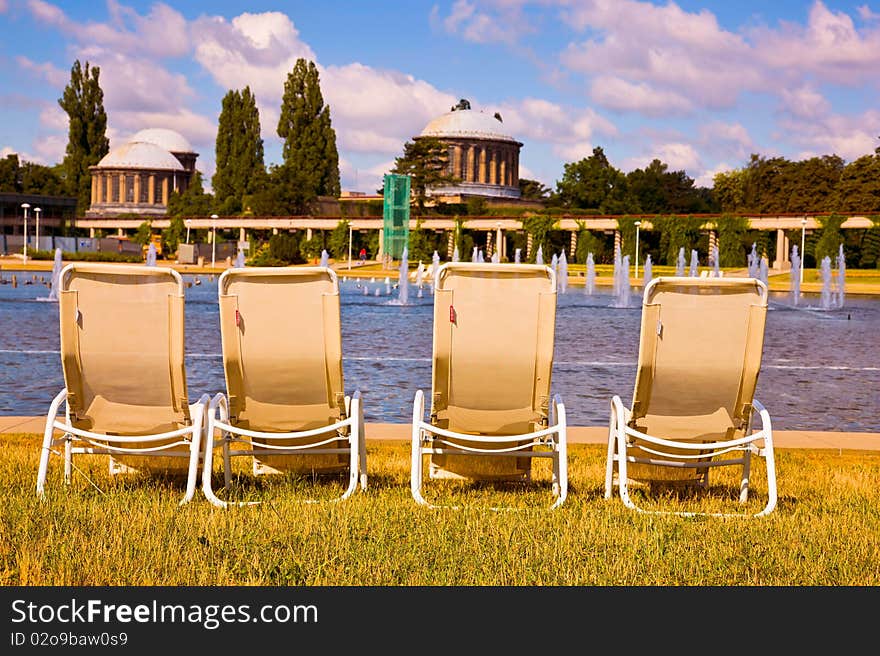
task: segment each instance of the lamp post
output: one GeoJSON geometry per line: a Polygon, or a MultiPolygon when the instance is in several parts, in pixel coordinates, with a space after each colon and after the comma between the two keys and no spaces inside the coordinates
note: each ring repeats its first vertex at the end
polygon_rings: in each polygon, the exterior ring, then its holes
{"type": "Polygon", "coordinates": [[[635,278],[638,278],[639,256],[638,254],[639,250],[639,233],[641,222],[636,220],[634,223],[636,229],[635,244],[635,278]]]}
{"type": "Polygon", "coordinates": [[[23,259],[23,263],[26,264],[27,262],[27,229],[28,209],[30,208],[30,204],[26,203],[22,203],[21,206],[24,211],[24,222],[23,226],[24,234],[23,259]]]}
{"type": "Polygon", "coordinates": [[[39,207],[34,208],[35,216],[35,239],[36,243],[35,246],[35,250],[40,250],[40,244],[39,240],[40,236],[40,222],[41,208],[39,207]]]}
{"type": "Polygon", "coordinates": [[[187,229],[186,238],[186,244],[188,245],[190,241],[190,232],[191,220],[186,218],[185,223],[187,229]]]}
{"type": "Polygon", "coordinates": [[[212,270],[215,266],[216,256],[216,221],[219,215],[215,214],[211,214],[212,224],[212,270]]]}
{"type": "Polygon", "coordinates": [[[348,268],[350,271],[352,264],[352,250],[353,232],[353,228],[350,222],[349,224],[349,236],[348,259],[348,268]]]}
{"type": "Polygon", "coordinates": [[[807,221],[806,217],[803,217],[801,221],[802,229],[801,247],[800,258],[800,284],[803,285],[804,275],[804,264],[805,258],[804,254],[805,242],[805,228],[807,221]]]}

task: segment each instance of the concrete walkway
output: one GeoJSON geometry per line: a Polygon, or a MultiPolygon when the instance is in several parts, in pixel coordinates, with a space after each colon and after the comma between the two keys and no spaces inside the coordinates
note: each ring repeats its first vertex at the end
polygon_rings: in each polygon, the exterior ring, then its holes
{"type": "MultiPolygon", "coordinates": [[[[779,430],[774,432],[775,448],[871,450],[880,450],[880,433],[868,433],[807,431],[789,431],[779,430]]],[[[3,434],[22,433],[30,433],[42,435],[45,423],[45,417],[15,416],[0,416],[0,438],[3,434]]],[[[408,424],[366,423],[366,437],[368,441],[385,440],[411,440],[411,429],[408,424]]],[[[588,427],[582,426],[568,426],[568,442],[572,444],[607,444],[607,436],[608,428],[603,426],[588,427]]]]}

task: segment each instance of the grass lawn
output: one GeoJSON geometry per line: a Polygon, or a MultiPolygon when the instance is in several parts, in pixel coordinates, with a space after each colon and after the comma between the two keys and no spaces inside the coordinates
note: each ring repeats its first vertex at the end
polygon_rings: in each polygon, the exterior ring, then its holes
{"type": "MultiPolygon", "coordinates": [[[[528,489],[465,486],[428,481],[427,494],[434,500],[449,498],[475,506],[460,510],[427,509],[416,505],[409,493],[409,443],[404,441],[368,441],[369,488],[340,503],[301,504],[309,493],[325,498],[342,491],[342,480],[287,479],[256,484],[245,474],[249,463],[242,457],[230,496],[239,499],[265,498],[264,505],[223,510],[213,507],[200,495],[181,508],[182,481],[142,476],[110,480],[104,457],[78,457],[72,485],[66,489],[61,480],[61,460],[53,456],[45,501],[38,500],[34,492],[39,446],[38,435],[4,435],[4,456],[0,462],[0,582],[3,586],[80,585],[452,586],[877,586],[880,582],[880,452],[777,450],[779,495],[778,509],[767,518],[729,519],[642,515],[624,508],[619,498],[603,499],[605,446],[570,444],[570,495],[563,507],[550,512],[549,472],[536,464],[535,481],[528,489]],[[510,503],[519,509],[496,513],[485,506],[510,503]]],[[[714,479],[709,495],[680,496],[638,492],[644,505],[704,509],[737,509],[734,471],[714,479]]],[[[753,495],[746,507],[753,513],[762,508],[767,497],[762,460],[754,464],[753,495]]]]}

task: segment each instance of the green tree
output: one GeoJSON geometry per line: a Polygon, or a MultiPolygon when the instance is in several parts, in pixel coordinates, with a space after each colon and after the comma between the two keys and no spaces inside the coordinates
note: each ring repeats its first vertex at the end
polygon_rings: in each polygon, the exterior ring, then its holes
{"type": "Polygon", "coordinates": [[[259,114],[254,96],[248,85],[241,91],[229,91],[223,98],[215,145],[216,171],[212,178],[212,188],[221,213],[232,214],[241,210],[244,197],[253,194],[261,188],[265,181],[264,151],[259,114]]]}
{"type": "Polygon", "coordinates": [[[821,225],[821,230],[813,249],[814,258],[817,265],[821,262],[824,257],[830,257],[833,264],[838,253],[840,244],[842,244],[844,240],[841,230],[842,225],[846,217],[834,214],[827,217],[817,217],[816,220],[821,225]]]}
{"type": "Polygon", "coordinates": [[[518,183],[522,199],[527,200],[545,201],[549,199],[552,190],[539,181],[524,178],[520,178],[518,183]]]}
{"type": "Polygon", "coordinates": [[[422,226],[422,219],[418,218],[414,229],[409,232],[408,243],[408,260],[414,262],[422,261],[426,263],[431,262],[434,250],[427,232],[422,226]]]}
{"type": "Polygon", "coordinates": [[[349,248],[349,238],[350,222],[344,219],[339,221],[328,237],[328,249],[331,256],[337,260],[347,259],[349,248]]]}
{"type": "Polygon", "coordinates": [[[595,147],[591,156],[577,162],[564,164],[563,178],[557,184],[557,197],[565,207],[596,211],[603,214],[624,214],[633,206],[626,189],[626,176],[610,164],[601,147],[595,147]]]}
{"type": "Polygon", "coordinates": [[[830,156],[816,157],[792,163],[787,172],[784,194],[786,195],[785,211],[792,213],[805,213],[823,210],[833,210],[833,198],[844,169],[844,160],[835,154],[830,156]]]}
{"type": "Polygon", "coordinates": [[[134,242],[144,246],[148,245],[150,242],[152,234],[151,221],[144,221],[139,225],[135,235],[131,238],[134,242]]]}
{"type": "Polygon", "coordinates": [[[521,220],[522,225],[524,230],[532,236],[532,240],[531,261],[534,262],[538,248],[541,247],[542,254],[546,255],[548,262],[552,249],[551,232],[558,227],[558,221],[554,217],[545,215],[534,215],[521,220]]]}
{"type": "Polygon", "coordinates": [[[862,156],[846,165],[842,172],[829,207],[832,211],[848,213],[856,212],[871,213],[880,212],[880,154],[862,156]]]}
{"type": "Polygon", "coordinates": [[[628,193],[632,199],[633,209],[643,213],[657,214],[698,213],[708,211],[706,199],[694,185],[694,180],[683,171],[668,171],[668,165],[655,158],[645,169],[635,169],[626,175],[628,193]]]}
{"type": "Polygon", "coordinates": [[[78,198],[77,211],[78,215],[83,215],[90,204],[91,178],[89,167],[97,164],[109,151],[109,141],[106,135],[107,117],[103,104],[103,92],[99,83],[100,67],[90,67],[88,60],[83,67],[77,59],[71,70],[71,78],[58,102],[69,118],[68,142],[63,165],[68,193],[78,198]]]}
{"type": "Polygon", "coordinates": [[[287,264],[300,264],[306,262],[300,251],[300,239],[297,234],[287,233],[282,233],[270,237],[269,243],[269,252],[271,257],[287,264]]]}
{"type": "Polygon", "coordinates": [[[186,230],[184,221],[180,216],[175,216],[170,219],[168,227],[162,230],[163,251],[167,256],[177,251],[179,243],[183,240],[186,230]]]}
{"type": "Polygon", "coordinates": [[[411,192],[415,198],[419,213],[423,214],[429,188],[451,184],[456,184],[459,180],[448,173],[448,153],[447,146],[437,139],[432,137],[420,137],[404,144],[403,154],[395,159],[395,164],[391,173],[411,175],[411,192]]]}
{"type": "Polygon", "coordinates": [[[719,267],[740,267],[747,265],[747,251],[745,247],[746,236],[749,229],[749,221],[745,217],[726,214],[716,220],[714,224],[718,239],[719,267]]]}
{"type": "Polygon", "coordinates": [[[167,211],[170,216],[206,216],[211,214],[214,206],[214,196],[204,192],[200,171],[195,171],[187,189],[182,193],[176,190],[172,192],[169,198],[167,211]]]}
{"type": "Polygon", "coordinates": [[[585,263],[589,253],[593,253],[594,259],[596,263],[604,259],[605,253],[605,247],[604,240],[597,236],[587,229],[584,221],[576,221],[577,229],[577,244],[575,258],[577,263],[585,263]]]}
{"type": "Polygon", "coordinates": [[[314,63],[299,57],[285,82],[280,116],[276,133],[284,140],[282,153],[283,157],[284,182],[298,186],[298,192],[307,204],[319,196],[331,196],[335,198],[340,195],[340,184],[335,130],[332,128],[329,105],[325,105],[320,87],[318,71],[314,63]]]}

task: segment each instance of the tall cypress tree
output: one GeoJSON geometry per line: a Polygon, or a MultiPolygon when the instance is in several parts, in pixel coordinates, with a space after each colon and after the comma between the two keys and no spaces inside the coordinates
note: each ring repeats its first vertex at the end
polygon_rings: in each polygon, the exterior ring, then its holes
{"type": "Polygon", "coordinates": [[[337,197],[340,192],[338,157],[335,131],[332,127],[329,106],[324,104],[319,82],[318,72],[314,63],[300,57],[286,79],[277,133],[284,140],[283,151],[284,167],[288,169],[286,177],[300,185],[304,194],[312,198],[323,195],[337,197]]]}
{"type": "Polygon", "coordinates": [[[69,118],[69,137],[63,164],[68,192],[78,198],[77,213],[81,216],[90,205],[91,177],[89,167],[98,163],[109,152],[109,141],[106,135],[107,117],[103,104],[103,92],[99,83],[100,67],[90,67],[88,60],[83,67],[77,59],[71,69],[71,79],[58,102],[69,118]]]}
{"type": "Polygon", "coordinates": [[[243,91],[229,91],[223,98],[215,147],[216,171],[212,178],[212,185],[217,204],[223,213],[232,213],[241,210],[243,197],[259,190],[265,178],[264,152],[259,115],[254,96],[247,85],[243,91]]]}

